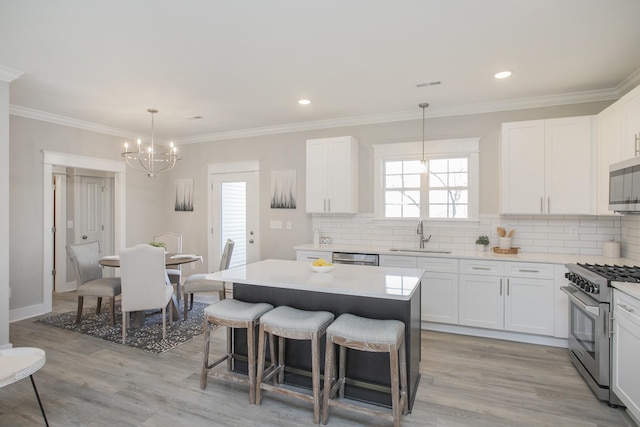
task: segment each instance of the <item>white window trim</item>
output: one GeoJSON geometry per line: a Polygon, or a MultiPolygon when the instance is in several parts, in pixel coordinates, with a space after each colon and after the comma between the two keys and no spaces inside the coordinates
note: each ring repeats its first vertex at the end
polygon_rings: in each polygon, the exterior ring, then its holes
{"type": "MultiPolygon", "coordinates": [[[[479,214],[479,146],[480,138],[463,138],[455,139],[425,141],[424,146],[425,157],[445,157],[468,156],[469,201],[468,210],[469,217],[464,219],[439,219],[421,218],[432,222],[462,222],[477,221],[479,214]]],[[[383,203],[383,189],[384,185],[383,166],[384,161],[397,160],[420,159],[422,155],[422,141],[414,142],[379,144],[373,146],[374,154],[374,220],[379,221],[416,221],[412,219],[385,218],[383,214],[384,210],[383,203]]]]}

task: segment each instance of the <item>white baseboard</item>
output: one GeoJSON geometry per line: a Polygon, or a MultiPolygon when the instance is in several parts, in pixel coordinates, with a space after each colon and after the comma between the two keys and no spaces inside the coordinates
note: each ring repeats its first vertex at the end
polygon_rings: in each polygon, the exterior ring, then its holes
{"type": "Polygon", "coordinates": [[[478,328],[456,325],[445,324],[430,322],[422,322],[421,329],[427,330],[457,334],[504,340],[557,347],[562,348],[568,348],[568,340],[566,339],[547,336],[536,335],[512,332],[508,331],[501,331],[478,328]]]}
{"type": "Polygon", "coordinates": [[[72,282],[67,282],[63,284],[58,284],[55,289],[56,294],[57,293],[63,293],[72,291],[76,290],[76,282],[74,281],[70,281],[72,282]]]}
{"type": "Polygon", "coordinates": [[[30,306],[12,310],[10,310],[9,317],[10,323],[42,315],[48,313],[44,304],[39,304],[30,306]]]}

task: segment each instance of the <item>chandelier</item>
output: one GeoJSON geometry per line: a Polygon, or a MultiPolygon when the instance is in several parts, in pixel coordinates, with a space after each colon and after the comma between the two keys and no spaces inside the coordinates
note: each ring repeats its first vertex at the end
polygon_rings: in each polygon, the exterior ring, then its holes
{"type": "Polygon", "coordinates": [[[154,146],[154,116],[159,110],[150,108],[146,110],[151,114],[151,145],[143,149],[141,139],[137,139],[137,149],[129,149],[128,141],[124,143],[124,152],[121,154],[124,158],[127,164],[133,168],[147,173],[147,177],[155,177],[158,173],[170,170],[175,166],[176,161],[182,158],[177,154],[177,150],[172,141],[168,152],[156,152],[154,146]]]}

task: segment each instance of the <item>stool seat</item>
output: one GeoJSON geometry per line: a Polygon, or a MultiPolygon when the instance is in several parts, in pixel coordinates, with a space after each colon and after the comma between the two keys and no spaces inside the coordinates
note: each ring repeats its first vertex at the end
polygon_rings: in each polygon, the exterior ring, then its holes
{"type": "Polygon", "coordinates": [[[346,339],[374,344],[387,344],[395,346],[404,332],[404,324],[396,320],[382,320],[365,318],[346,313],[342,315],[327,328],[326,335],[337,335],[346,339]]]}
{"type": "Polygon", "coordinates": [[[251,303],[230,299],[225,299],[210,305],[204,310],[204,317],[214,317],[218,319],[236,322],[252,322],[259,318],[269,311],[273,309],[272,305],[265,303],[251,303]]]}
{"type": "Polygon", "coordinates": [[[362,413],[390,419],[395,427],[399,427],[401,414],[406,414],[408,406],[405,337],[405,323],[395,320],[375,319],[367,318],[345,313],[338,317],[326,330],[326,349],[322,423],[327,425],[330,406],[336,406],[362,413]],[[344,391],[347,381],[347,374],[346,349],[368,352],[389,352],[390,389],[392,409],[390,414],[373,409],[359,406],[344,400],[344,391]],[[338,367],[336,374],[335,351],[335,345],[339,346],[338,367]],[[332,399],[337,392],[339,399],[332,399]]]}
{"type": "Polygon", "coordinates": [[[204,343],[203,360],[201,374],[201,389],[206,389],[208,375],[224,380],[249,384],[249,404],[255,404],[256,370],[255,329],[261,316],[273,309],[272,305],[265,303],[249,303],[232,299],[224,299],[207,307],[204,312],[204,322],[203,327],[204,343]],[[232,328],[247,329],[247,352],[248,378],[239,377],[231,372],[231,362],[234,357],[232,345],[232,328]],[[227,345],[226,354],[211,364],[209,362],[210,333],[212,324],[223,326],[227,327],[227,345]],[[227,372],[217,372],[211,370],[224,361],[227,361],[227,372]]]}
{"type": "Polygon", "coordinates": [[[327,327],[334,319],[334,315],[330,312],[318,311],[308,311],[296,309],[288,306],[280,306],[265,314],[261,319],[261,323],[272,328],[283,329],[287,330],[291,336],[296,333],[307,333],[316,332],[327,327]]]}
{"type": "Polygon", "coordinates": [[[261,405],[261,389],[277,392],[292,397],[312,402],[314,411],[314,423],[319,424],[321,399],[320,390],[320,349],[319,340],[335,317],[332,313],[323,311],[307,311],[285,306],[280,306],[263,315],[260,319],[258,353],[258,371],[256,383],[256,404],[261,405]],[[288,389],[281,386],[284,381],[285,365],[285,339],[302,340],[311,340],[311,357],[312,395],[288,389]],[[269,335],[271,366],[265,371],[266,345],[265,335],[269,335]],[[276,359],[275,346],[275,336],[278,336],[278,354],[276,359]],[[273,379],[273,385],[267,382],[273,379]]]}

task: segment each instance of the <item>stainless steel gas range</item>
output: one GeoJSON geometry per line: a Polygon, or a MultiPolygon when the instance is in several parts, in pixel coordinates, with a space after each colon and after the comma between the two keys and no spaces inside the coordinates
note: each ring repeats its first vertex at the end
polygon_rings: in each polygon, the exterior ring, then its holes
{"type": "Polygon", "coordinates": [[[560,288],[569,296],[569,355],[575,366],[599,399],[606,401],[611,405],[624,406],[610,388],[611,370],[611,350],[612,318],[611,312],[612,304],[612,282],[631,282],[640,283],[640,267],[633,267],[612,265],[582,264],[565,264],[569,272],[564,275],[568,280],[568,286],[560,288]]]}

